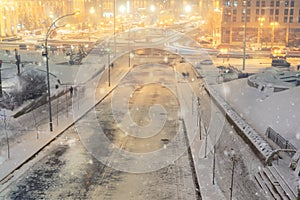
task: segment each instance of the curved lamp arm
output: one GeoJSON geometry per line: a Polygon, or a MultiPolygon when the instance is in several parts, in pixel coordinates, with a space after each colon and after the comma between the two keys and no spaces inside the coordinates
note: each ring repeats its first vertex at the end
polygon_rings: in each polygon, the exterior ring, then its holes
{"type": "Polygon", "coordinates": [[[51,25],[49,27],[47,31],[45,41],[45,47],[47,52],[47,50],[48,38],[51,34],[54,29],[51,28],[56,25],[55,24],[55,23],[63,18],[70,16],[77,15],[81,12],[77,11],[75,11],[75,12],[68,14],[62,16],[53,21],[51,25]]]}

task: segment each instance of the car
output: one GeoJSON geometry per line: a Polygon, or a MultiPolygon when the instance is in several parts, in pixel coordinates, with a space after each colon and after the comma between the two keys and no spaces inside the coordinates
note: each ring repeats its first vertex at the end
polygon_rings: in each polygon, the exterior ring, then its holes
{"type": "Polygon", "coordinates": [[[202,65],[212,65],[213,63],[213,61],[209,59],[204,59],[206,60],[203,60],[199,63],[202,65]]]}
{"type": "Polygon", "coordinates": [[[285,59],[287,54],[287,50],[283,48],[277,47],[273,47],[271,50],[271,58],[275,58],[280,59],[278,58],[283,58],[285,59]]]}
{"type": "Polygon", "coordinates": [[[27,50],[28,48],[26,44],[20,44],[19,47],[20,50],[27,50]]]}
{"type": "Polygon", "coordinates": [[[270,64],[274,67],[290,67],[290,63],[288,62],[284,59],[272,59],[272,64],[270,64]]]}

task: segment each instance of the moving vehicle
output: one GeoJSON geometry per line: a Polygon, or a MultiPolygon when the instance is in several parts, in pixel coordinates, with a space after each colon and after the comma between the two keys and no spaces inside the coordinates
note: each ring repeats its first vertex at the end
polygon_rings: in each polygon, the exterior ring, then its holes
{"type": "Polygon", "coordinates": [[[271,50],[271,58],[286,58],[287,53],[286,49],[278,47],[273,47],[271,50]]]}
{"type": "Polygon", "coordinates": [[[272,66],[275,67],[290,67],[290,63],[288,62],[284,59],[272,59],[272,66]]]}

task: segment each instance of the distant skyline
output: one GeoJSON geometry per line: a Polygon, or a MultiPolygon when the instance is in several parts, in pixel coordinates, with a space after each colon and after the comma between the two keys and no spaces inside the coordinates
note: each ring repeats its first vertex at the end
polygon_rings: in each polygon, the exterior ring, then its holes
{"type": "Polygon", "coordinates": [[[189,5],[191,13],[202,17],[202,19],[207,25],[207,29],[217,43],[240,44],[243,42],[244,23],[246,18],[247,42],[255,43],[259,43],[263,46],[272,46],[273,44],[300,45],[300,1],[294,0],[265,0],[247,1],[247,11],[245,11],[245,7],[242,0],[137,0],[46,0],[42,1],[30,0],[5,0],[0,2],[0,12],[3,17],[0,20],[0,37],[8,37],[16,35],[20,31],[42,29],[46,29],[52,20],[67,13],[71,13],[77,9],[81,11],[81,15],[70,18],[67,22],[71,24],[76,24],[76,28],[84,29],[90,24],[97,25],[104,20],[108,20],[114,15],[138,15],[141,8],[147,17],[152,12],[156,19],[161,10],[169,10],[174,18],[187,14],[185,10],[185,6],[189,5]],[[243,15],[247,13],[246,17],[243,15]]]}

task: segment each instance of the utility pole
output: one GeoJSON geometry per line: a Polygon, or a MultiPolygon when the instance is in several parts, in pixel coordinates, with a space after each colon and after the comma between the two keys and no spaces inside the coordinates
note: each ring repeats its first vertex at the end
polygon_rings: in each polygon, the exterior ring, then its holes
{"type": "Polygon", "coordinates": [[[48,106],[49,116],[49,120],[50,132],[54,131],[53,130],[52,113],[51,101],[50,86],[49,68],[49,64],[48,49],[48,39],[51,34],[56,28],[60,28],[55,25],[55,23],[58,21],[66,17],[77,15],[81,12],[78,11],[75,11],[75,12],[68,14],[62,16],[53,21],[51,25],[49,27],[46,33],[45,41],[44,46],[44,50],[42,53],[42,57],[43,55],[46,59],[46,63],[47,81],[48,106]]]}
{"type": "Polygon", "coordinates": [[[108,64],[107,62],[108,66],[108,85],[110,88],[110,65],[111,67],[110,60],[110,46],[109,42],[111,41],[108,41],[107,56],[108,54],[108,64]]]}
{"type": "Polygon", "coordinates": [[[130,41],[131,43],[130,38],[130,28],[129,26],[128,39],[128,44],[129,50],[128,48],[129,52],[129,68],[131,65],[131,56],[130,58],[131,54],[131,50],[130,41]]]}
{"type": "Polygon", "coordinates": [[[244,3],[245,10],[244,15],[244,31],[243,46],[243,66],[242,70],[244,71],[245,70],[246,54],[246,37],[247,21],[247,5],[248,1],[246,0],[243,1],[244,3]]]}
{"type": "Polygon", "coordinates": [[[113,3],[114,9],[113,7],[114,20],[114,24],[113,22],[114,26],[114,30],[113,32],[114,40],[114,57],[116,57],[116,0],[114,0],[114,5],[113,3]]]}
{"type": "Polygon", "coordinates": [[[0,60],[0,98],[3,97],[2,88],[2,81],[1,77],[2,65],[2,60],[0,60]]]}
{"type": "Polygon", "coordinates": [[[230,200],[232,200],[233,194],[233,187],[234,179],[235,165],[237,160],[236,157],[235,153],[233,149],[231,149],[231,158],[230,158],[232,162],[232,168],[231,179],[230,194],[230,200]]]}
{"type": "Polygon", "coordinates": [[[201,122],[202,118],[201,115],[201,111],[198,112],[200,112],[199,115],[199,130],[200,140],[202,140],[202,135],[201,126],[201,122]]]}
{"type": "Polygon", "coordinates": [[[233,24],[232,25],[233,21],[233,6],[232,6],[234,2],[233,1],[233,0],[230,1],[231,6],[230,11],[231,15],[230,13],[230,23],[229,38],[229,43],[231,46],[232,42],[232,38],[233,24]]]}
{"type": "Polygon", "coordinates": [[[215,165],[216,155],[215,156],[216,152],[216,145],[214,145],[213,154],[213,173],[212,182],[213,186],[215,183],[214,179],[215,181],[215,167],[216,169],[215,165]]]}
{"type": "Polygon", "coordinates": [[[4,119],[3,117],[4,121],[4,125],[5,129],[4,127],[5,131],[7,146],[7,156],[9,160],[10,158],[10,147],[8,135],[7,131],[7,127],[6,118],[7,120],[6,116],[7,118],[5,111],[4,109],[4,116],[3,114],[4,119]]]}
{"type": "Polygon", "coordinates": [[[205,159],[207,156],[207,149],[208,135],[208,131],[206,127],[204,125],[205,135],[205,159]]]}
{"type": "Polygon", "coordinates": [[[17,49],[15,49],[15,54],[17,69],[17,75],[20,76],[20,65],[21,61],[20,56],[18,53],[17,49]]]}

